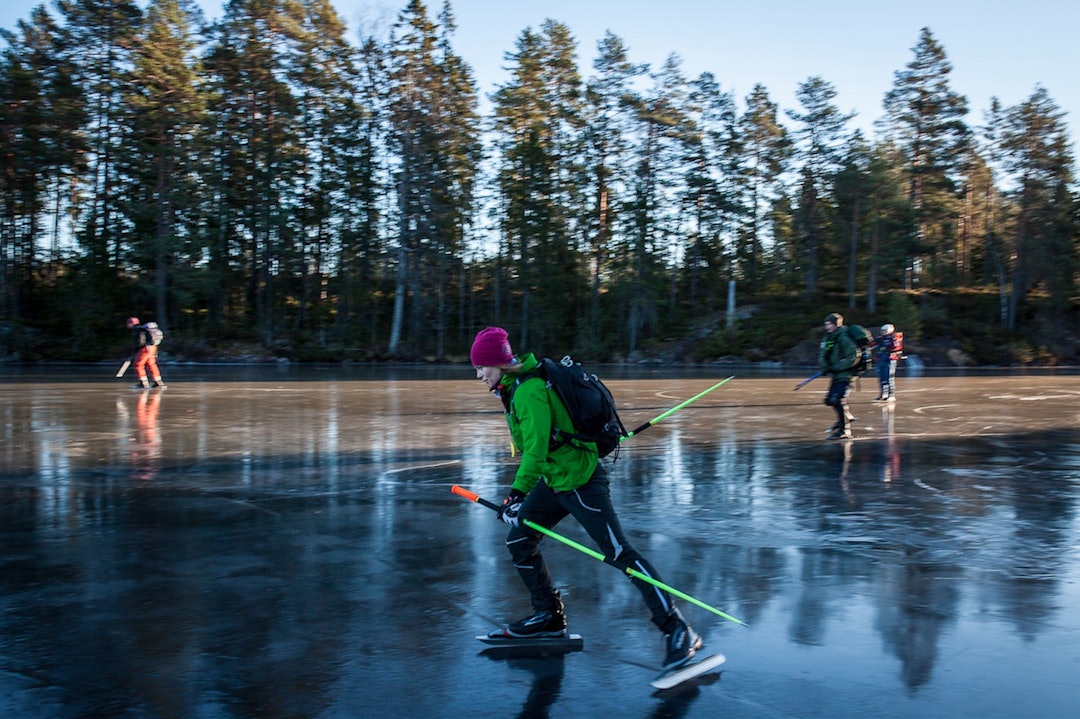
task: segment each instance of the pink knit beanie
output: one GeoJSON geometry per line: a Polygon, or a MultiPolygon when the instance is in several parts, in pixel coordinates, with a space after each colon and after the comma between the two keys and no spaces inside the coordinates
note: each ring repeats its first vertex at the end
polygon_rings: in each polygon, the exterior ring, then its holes
{"type": "Polygon", "coordinates": [[[504,329],[497,327],[487,327],[479,332],[474,340],[470,353],[471,363],[477,367],[498,367],[513,364],[514,356],[508,338],[508,334],[504,329]]]}

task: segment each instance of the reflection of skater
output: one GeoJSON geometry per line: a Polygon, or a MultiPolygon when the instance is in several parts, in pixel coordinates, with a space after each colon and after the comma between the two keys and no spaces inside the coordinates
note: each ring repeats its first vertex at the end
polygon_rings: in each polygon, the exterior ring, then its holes
{"type": "Polygon", "coordinates": [[[160,441],[158,426],[158,416],[162,394],[156,393],[141,393],[137,404],[136,415],[140,443],[146,445],[158,445],[160,441]]]}
{"type": "Polygon", "coordinates": [[[881,328],[881,334],[875,342],[874,347],[876,356],[875,361],[878,367],[879,385],[880,390],[875,402],[888,402],[895,401],[895,374],[897,361],[902,353],[902,334],[895,331],[894,324],[884,324],[881,328]]]}
{"type": "Polygon", "coordinates": [[[839,483],[845,495],[850,495],[851,491],[849,481],[849,475],[853,454],[853,443],[849,442],[845,442],[843,448],[843,459],[841,472],[839,478],[839,483]]]}
{"type": "Polygon", "coordinates": [[[825,335],[822,340],[819,348],[818,361],[821,371],[830,376],[831,382],[823,403],[834,408],[838,420],[830,429],[829,439],[847,439],[852,437],[850,426],[851,417],[848,407],[847,398],[853,373],[853,368],[858,361],[859,353],[858,349],[848,333],[842,329],[844,320],[843,316],[837,313],[831,313],[824,320],[825,335]]]}
{"type": "Polygon", "coordinates": [[[137,436],[131,454],[133,474],[137,479],[151,479],[155,472],[155,464],[161,454],[161,440],[158,421],[162,392],[141,392],[136,405],[137,436]]]}
{"type": "MultiPolygon", "coordinates": [[[[510,491],[499,512],[499,518],[511,525],[506,540],[514,565],[529,592],[534,613],[495,632],[501,636],[565,636],[567,626],[562,599],[540,551],[541,534],[519,523],[522,517],[549,529],[570,514],[579,522],[604,554],[604,561],[624,571],[629,567],[660,582],[656,569],[635,550],[624,535],[611,501],[607,472],[599,462],[595,444],[577,441],[551,446],[553,429],[571,433],[575,430],[565,405],[539,376],[522,377],[538,368],[538,360],[530,353],[515,358],[504,329],[489,327],[476,334],[470,355],[478,377],[501,399],[514,446],[521,451],[521,459],[510,491]]],[[[664,633],[666,645],[664,669],[681,665],[691,659],[703,643],[664,591],[634,577],[631,582],[638,589],[651,613],[654,624],[664,633]]]]}
{"type": "Polygon", "coordinates": [[[883,482],[888,483],[900,480],[901,460],[901,455],[898,441],[895,435],[895,415],[892,405],[886,403],[881,405],[884,428],[888,437],[885,450],[885,459],[883,467],[883,482]]]}
{"type": "Polygon", "coordinates": [[[166,386],[162,379],[157,363],[158,344],[161,340],[161,335],[156,323],[150,322],[142,325],[137,317],[129,317],[126,321],[126,326],[133,330],[135,347],[132,362],[139,380],[133,387],[138,388],[149,388],[151,385],[148,379],[148,368],[153,379],[153,386],[162,388],[166,386]]]}
{"type": "Polygon", "coordinates": [[[679,719],[688,715],[692,706],[702,694],[700,687],[718,682],[720,678],[719,672],[714,672],[703,676],[687,684],[674,689],[654,692],[653,696],[658,697],[660,701],[654,710],[649,714],[650,719],[679,719]]]}
{"type": "Polygon", "coordinates": [[[534,677],[523,706],[517,716],[521,719],[536,719],[549,716],[549,711],[560,695],[565,666],[564,659],[562,655],[544,658],[516,658],[508,660],[511,667],[528,670],[534,677]]]}

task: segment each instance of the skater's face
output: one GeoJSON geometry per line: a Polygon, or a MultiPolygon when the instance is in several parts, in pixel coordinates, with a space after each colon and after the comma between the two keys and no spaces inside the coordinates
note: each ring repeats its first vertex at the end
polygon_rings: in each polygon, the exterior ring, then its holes
{"type": "Polygon", "coordinates": [[[836,331],[838,327],[836,323],[829,321],[825,321],[824,324],[825,331],[828,333],[831,333],[836,331]]]}
{"type": "Polygon", "coordinates": [[[501,367],[476,366],[476,376],[486,384],[489,390],[494,389],[498,384],[504,372],[501,367]]]}

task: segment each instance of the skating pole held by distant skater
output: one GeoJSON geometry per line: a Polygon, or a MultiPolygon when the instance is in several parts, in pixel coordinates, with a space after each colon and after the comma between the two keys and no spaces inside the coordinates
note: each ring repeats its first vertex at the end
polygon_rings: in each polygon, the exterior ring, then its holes
{"type": "Polygon", "coordinates": [[[793,388],[793,391],[797,391],[807,384],[820,377],[824,375],[824,371],[820,371],[806,379],[802,381],[793,388]]]}
{"type": "MultiPolygon", "coordinates": [[[[728,620],[743,626],[748,626],[746,623],[696,598],[642,573],[632,568],[628,567],[623,571],[630,576],[654,586],[672,595],[702,608],[728,620]]],[[[524,525],[551,538],[602,562],[606,561],[604,555],[575,541],[561,535],[528,519],[522,518],[524,525]]],[[[450,490],[455,494],[493,510],[498,511],[501,507],[456,484],[450,490]]]]}
{"type": "Polygon", "coordinates": [[[653,419],[630,431],[626,436],[622,437],[620,441],[624,441],[646,429],[657,424],[677,411],[694,402],[718,388],[734,378],[734,376],[730,376],[670,409],[653,419]]]}

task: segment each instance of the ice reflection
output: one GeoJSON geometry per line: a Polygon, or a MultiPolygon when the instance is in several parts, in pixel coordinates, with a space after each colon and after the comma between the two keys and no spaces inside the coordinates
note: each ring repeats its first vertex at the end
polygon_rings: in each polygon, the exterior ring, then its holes
{"type": "Polygon", "coordinates": [[[852,616],[864,613],[886,652],[900,660],[900,680],[912,691],[931,683],[944,637],[954,632],[973,598],[981,611],[1029,626],[1050,620],[1045,611],[1048,602],[1062,601],[1060,578],[1069,574],[1061,559],[1070,556],[1062,537],[1076,538],[1075,483],[1077,456],[1070,442],[1035,432],[1020,443],[1040,449],[1012,449],[1026,459],[997,457],[1003,439],[965,440],[965,451],[951,443],[919,442],[897,435],[893,412],[884,410],[880,441],[791,447],[761,442],[723,443],[693,453],[688,464],[674,450],[631,459],[622,469],[630,475],[629,485],[642,488],[636,499],[664,507],[652,523],[668,520],[667,531],[695,537],[694,512],[712,513],[708,531],[744,547],[721,547],[693,561],[708,576],[708,565],[725,567],[724,577],[711,577],[703,591],[712,596],[742,598],[736,613],[754,625],[777,603],[786,607],[790,642],[822,647],[852,616]],[[1008,586],[1023,597],[988,598],[984,591],[1010,575],[1018,575],[1008,586]],[[693,486],[672,492],[670,477],[694,477],[693,486]],[[1022,466],[1023,473],[1003,472],[1002,465],[1022,466]],[[1046,571],[1037,577],[1024,576],[1036,566],[1046,571]]]}
{"type": "Polygon", "coordinates": [[[158,423],[158,418],[163,392],[146,390],[140,392],[136,404],[137,435],[132,441],[130,462],[133,477],[142,480],[149,480],[153,479],[161,457],[161,439],[158,423]]]}
{"type": "MultiPolygon", "coordinates": [[[[3,395],[0,491],[0,638],[0,693],[19,716],[377,716],[390,707],[405,717],[549,711],[552,716],[665,715],[762,707],[761,715],[801,715],[810,696],[817,715],[862,716],[880,700],[896,716],[1011,716],[1015,707],[992,698],[1004,692],[1037,702],[1032,714],[1061,717],[1075,707],[1074,673],[1080,557],[1076,501],[1080,459],[1073,394],[1057,378],[978,379],[961,388],[945,380],[909,379],[895,408],[858,401],[857,441],[831,444],[820,439],[828,418],[817,396],[791,393],[788,380],[737,380],[699,405],[630,440],[611,469],[615,501],[627,531],[672,584],[750,623],[746,630],[691,609],[713,647],[730,656],[722,687],[702,687],[685,701],[656,703],[632,688],[644,685],[659,648],[624,577],[592,560],[551,549],[553,569],[568,598],[572,629],[587,636],[587,651],[552,662],[492,662],[478,655],[470,637],[522,611],[521,593],[492,512],[449,495],[457,482],[497,500],[515,472],[498,404],[473,380],[189,382],[171,372],[169,391],[131,392],[105,384],[24,383],[0,386],[3,395]]],[[[616,387],[628,424],[646,420],[712,381],[624,379],[616,387]]]]}

